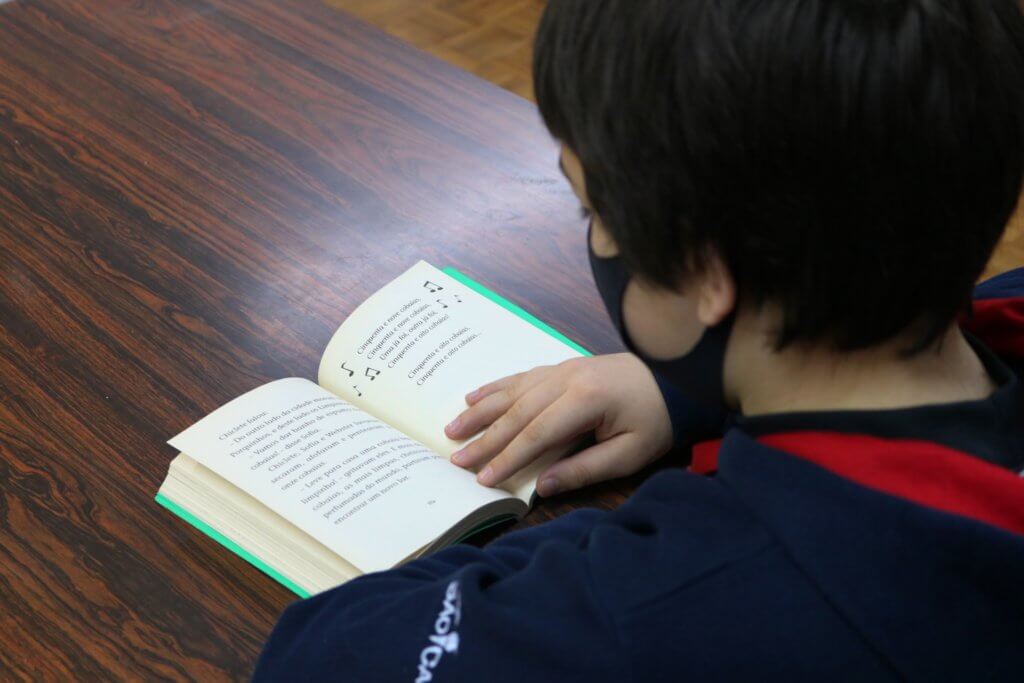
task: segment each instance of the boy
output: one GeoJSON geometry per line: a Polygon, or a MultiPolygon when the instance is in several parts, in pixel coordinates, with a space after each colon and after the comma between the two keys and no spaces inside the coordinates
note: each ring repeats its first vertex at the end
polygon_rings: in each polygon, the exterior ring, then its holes
{"type": "Polygon", "coordinates": [[[583,511],[501,538],[483,550],[460,545],[289,606],[260,657],[256,679],[295,678],[362,681],[889,680],[1020,680],[1024,666],[1024,410],[1024,270],[1011,271],[971,292],[1020,197],[1024,167],[1024,18],[1013,0],[551,0],[538,33],[534,69],[540,113],[563,148],[561,164],[591,221],[588,239],[596,284],[631,354],[580,360],[498,381],[467,396],[470,406],[447,430],[455,439],[485,433],[452,458],[491,486],[550,449],[592,431],[596,444],[552,466],[540,479],[543,496],[637,470],[670,448],[724,430],[694,450],[694,473],[663,470],[616,512],[583,511]]]}

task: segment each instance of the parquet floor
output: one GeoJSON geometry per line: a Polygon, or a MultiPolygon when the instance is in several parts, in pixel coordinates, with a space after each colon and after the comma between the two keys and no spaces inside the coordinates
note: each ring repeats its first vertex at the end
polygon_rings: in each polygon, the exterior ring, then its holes
{"type": "Polygon", "coordinates": [[[530,73],[532,41],[544,4],[544,0],[325,0],[330,4],[381,28],[413,45],[528,99],[533,99],[530,73]]]}
{"type": "MultiPolygon", "coordinates": [[[[531,100],[533,96],[531,77],[531,42],[546,0],[324,0],[329,4],[346,11],[444,60],[531,100]]],[[[1002,243],[985,274],[995,274],[1024,264],[1024,202],[1023,201],[1002,243]]]]}

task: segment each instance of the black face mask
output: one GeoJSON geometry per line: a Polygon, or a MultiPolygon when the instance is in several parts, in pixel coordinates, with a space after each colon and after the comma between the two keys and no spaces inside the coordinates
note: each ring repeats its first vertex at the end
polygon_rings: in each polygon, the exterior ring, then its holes
{"type": "Polygon", "coordinates": [[[623,297],[630,279],[620,257],[599,257],[593,251],[588,230],[587,238],[589,259],[595,283],[613,323],[627,348],[636,355],[654,372],[662,376],[693,399],[717,410],[728,410],[724,395],[724,364],[726,348],[733,324],[734,314],[730,315],[720,323],[707,329],[691,351],[680,357],[668,360],[659,360],[651,358],[639,351],[631,340],[623,320],[622,309],[623,297]]]}

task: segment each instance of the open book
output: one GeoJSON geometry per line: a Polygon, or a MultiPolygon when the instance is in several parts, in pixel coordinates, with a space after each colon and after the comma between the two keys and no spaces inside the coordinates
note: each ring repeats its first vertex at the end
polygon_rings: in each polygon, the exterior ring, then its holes
{"type": "Polygon", "coordinates": [[[443,427],[465,408],[464,395],[484,383],[540,365],[556,363],[588,352],[544,324],[451,268],[442,271],[421,261],[361,304],[335,332],[320,361],[318,383],[297,377],[273,381],[232,400],[168,442],[181,452],[171,463],[156,500],[303,597],[368,572],[390,568],[502,520],[524,515],[532,502],[537,477],[556,452],[494,489],[478,485],[474,474],[450,463],[448,457],[463,444],[447,439],[443,427]]]}

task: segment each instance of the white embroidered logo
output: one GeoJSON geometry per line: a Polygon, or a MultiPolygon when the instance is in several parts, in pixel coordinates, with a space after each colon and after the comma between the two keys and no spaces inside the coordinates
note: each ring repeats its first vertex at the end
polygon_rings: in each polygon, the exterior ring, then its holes
{"type": "Polygon", "coordinates": [[[433,680],[433,671],[440,661],[444,654],[456,654],[459,646],[459,634],[455,629],[459,624],[461,617],[461,593],[458,581],[452,581],[447,587],[441,610],[434,624],[434,632],[428,636],[429,643],[420,653],[417,678],[414,683],[427,683],[433,680]]]}

